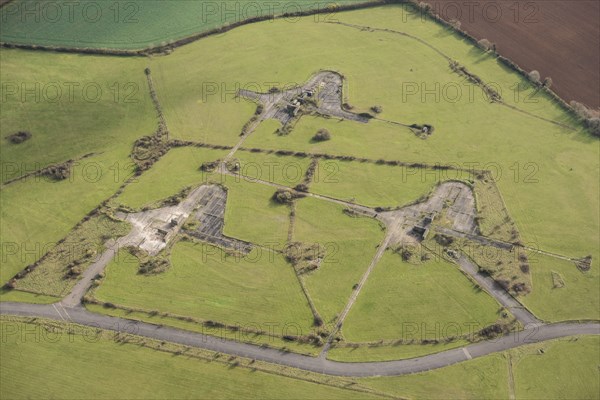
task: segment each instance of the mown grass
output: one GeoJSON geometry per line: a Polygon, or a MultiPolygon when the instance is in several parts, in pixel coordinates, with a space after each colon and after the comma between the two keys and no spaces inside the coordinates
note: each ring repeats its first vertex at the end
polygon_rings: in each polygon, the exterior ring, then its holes
{"type": "Polygon", "coordinates": [[[257,179],[276,183],[284,186],[293,187],[297,185],[303,181],[311,161],[308,157],[301,158],[299,157],[281,156],[274,154],[267,154],[243,151],[239,151],[235,156],[240,161],[240,173],[247,181],[252,182],[257,179]]]}
{"type": "MultiPolygon", "coordinates": [[[[11,164],[3,169],[2,182],[54,163],[59,163],[91,153],[112,153],[114,163],[131,164],[129,160],[123,158],[136,138],[154,133],[157,124],[144,73],[146,62],[141,59],[114,58],[58,54],[17,50],[3,49],[0,64],[3,76],[2,99],[3,112],[0,116],[0,136],[1,140],[0,155],[5,163],[11,164]],[[17,131],[30,131],[32,138],[20,144],[12,144],[4,137],[17,131]]],[[[111,169],[102,169],[104,175],[113,175],[116,165],[111,169]]]]}
{"type": "Polygon", "coordinates": [[[208,181],[208,174],[201,171],[200,166],[205,162],[211,162],[224,157],[228,151],[193,147],[171,148],[150,170],[146,171],[127,186],[123,193],[114,201],[132,208],[138,209],[166,198],[177,193],[187,186],[197,186],[208,181]]]}
{"type": "MultiPolygon", "coordinates": [[[[375,159],[382,158],[389,160],[404,160],[398,157],[397,148],[403,146],[411,146],[406,142],[411,140],[414,136],[409,129],[375,120],[371,120],[368,124],[364,124],[332,118],[308,115],[301,117],[290,134],[285,136],[276,135],[275,131],[279,125],[267,126],[262,125],[245,141],[245,146],[272,149],[277,149],[346,155],[375,159]],[[331,134],[331,140],[316,143],[312,138],[318,130],[323,128],[328,130],[331,134]],[[385,143],[385,146],[377,146],[376,143],[385,143]]],[[[339,70],[344,73],[344,68],[339,70]]]]}
{"type": "Polygon", "coordinates": [[[225,213],[224,235],[225,235],[280,250],[286,242],[289,223],[289,207],[275,202],[272,198],[276,188],[267,185],[252,183],[240,177],[222,176],[213,175],[213,180],[224,184],[227,188],[227,203],[225,213]]]}
{"type": "Polygon", "coordinates": [[[94,295],[98,300],[132,308],[150,311],[168,312],[176,315],[193,317],[202,320],[211,320],[231,325],[254,326],[268,332],[268,323],[276,323],[281,328],[288,323],[298,327],[302,334],[307,333],[312,324],[312,315],[295,277],[292,267],[286,263],[282,256],[258,248],[246,256],[237,258],[211,245],[179,242],[172,248],[170,268],[159,275],[147,276],[138,274],[138,262],[124,251],[107,267],[105,281],[95,290],[94,295]],[[170,293],[166,298],[163,293],[170,293]]]}
{"type": "Polygon", "coordinates": [[[543,320],[553,322],[564,320],[574,320],[585,319],[600,320],[600,294],[598,282],[599,278],[598,265],[593,264],[590,270],[584,273],[579,270],[573,262],[568,261],[532,252],[530,264],[533,288],[532,293],[520,299],[537,317],[543,320]],[[553,273],[558,274],[564,283],[564,287],[556,287],[552,277],[553,273]]]}
{"type": "Polygon", "coordinates": [[[384,232],[378,222],[373,219],[359,217],[355,218],[344,214],[342,206],[312,198],[306,198],[298,201],[296,208],[296,219],[293,240],[308,244],[318,243],[325,248],[326,254],[318,270],[304,276],[305,285],[325,323],[333,322],[338,313],[342,311],[356,284],[368,267],[380,243],[384,236],[384,232]]]}
{"type": "Polygon", "coordinates": [[[600,382],[598,374],[599,340],[598,336],[580,336],[551,341],[522,347],[505,352],[491,355],[435,370],[405,376],[395,377],[361,378],[360,382],[366,385],[397,396],[408,396],[414,398],[439,399],[456,398],[464,399],[501,398],[509,398],[509,371],[508,364],[512,358],[515,387],[514,395],[518,399],[539,399],[543,398],[564,399],[590,399],[597,398],[600,382]]]}
{"type": "MultiPolygon", "coordinates": [[[[311,192],[327,195],[336,198],[372,207],[400,207],[413,202],[427,195],[438,182],[447,180],[446,171],[414,168],[405,166],[391,166],[368,163],[336,161],[332,160],[322,160],[319,165],[318,172],[311,187],[311,192]]],[[[464,172],[465,178],[470,174],[464,172]]]]}
{"type": "Polygon", "coordinates": [[[396,377],[360,378],[361,383],[385,392],[399,396],[407,396],[418,399],[495,399],[508,398],[508,370],[505,357],[502,353],[489,356],[431,371],[396,377]]]}
{"type": "Polygon", "coordinates": [[[53,322],[43,323],[39,321],[33,324],[3,317],[0,323],[2,330],[2,352],[0,396],[13,399],[44,398],[79,399],[83,397],[98,399],[193,398],[229,399],[236,398],[276,399],[305,397],[350,399],[379,398],[375,393],[344,389],[352,381],[342,378],[329,378],[325,380],[320,375],[281,367],[273,368],[266,364],[238,358],[228,361],[230,357],[203,350],[189,349],[182,346],[129,336],[119,342],[112,333],[101,331],[100,336],[84,327],[53,322]],[[84,395],[80,386],[73,384],[74,376],[85,389],[84,395]]]}
{"type": "Polygon", "coordinates": [[[596,399],[600,390],[600,378],[598,371],[600,364],[600,336],[581,336],[548,342],[523,348],[515,349],[510,352],[513,364],[516,396],[520,399],[537,399],[544,398],[567,399],[596,399]]]}
{"type": "Polygon", "coordinates": [[[345,339],[351,342],[364,342],[382,339],[429,340],[436,339],[443,340],[452,336],[468,335],[495,322],[498,318],[499,304],[484,291],[478,288],[451,263],[433,258],[421,264],[411,264],[403,261],[401,256],[387,251],[376,266],[344,323],[343,332],[345,339]]]}

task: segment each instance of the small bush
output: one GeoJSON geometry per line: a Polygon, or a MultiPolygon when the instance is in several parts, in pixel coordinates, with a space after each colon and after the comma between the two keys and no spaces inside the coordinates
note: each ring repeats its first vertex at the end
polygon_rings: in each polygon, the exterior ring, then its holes
{"type": "Polygon", "coordinates": [[[200,170],[204,172],[214,172],[218,167],[220,163],[220,160],[215,160],[217,161],[207,162],[203,163],[200,167],[200,170]]]}
{"type": "Polygon", "coordinates": [[[140,264],[138,273],[147,275],[151,274],[157,274],[166,271],[170,267],[170,263],[167,259],[159,258],[153,258],[141,263],[140,264]]]}
{"type": "Polygon", "coordinates": [[[590,118],[585,121],[586,126],[594,136],[600,137],[600,118],[590,118]]]}
{"type": "Polygon", "coordinates": [[[301,192],[307,192],[309,191],[309,187],[308,185],[304,183],[301,183],[296,186],[295,187],[294,189],[301,192]]]}
{"type": "Polygon", "coordinates": [[[451,19],[449,22],[449,23],[454,29],[459,30],[460,30],[461,26],[461,22],[460,21],[455,19],[451,19]]]}
{"type": "Polygon", "coordinates": [[[273,196],[273,198],[277,203],[282,204],[287,204],[291,203],[294,199],[294,195],[290,190],[286,189],[278,189],[273,196]]]}
{"type": "Polygon", "coordinates": [[[72,164],[71,162],[66,162],[66,163],[50,166],[41,171],[41,175],[45,176],[53,180],[57,180],[58,181],[67,179],[70,176],[72,164]]]}
{"type": "Polygon", "coordinates": [[[484,50],[487,51],[491,49],[493,45],[488,39],[483,38],[477,42],[478,46],[484,50]]]}
{"type": "Polygon", "coordinates": [[[383,112],[383,110],[382,106],[377,105],[372,107],[371,108],[371,109],[374,113],[379,114],[383,112]]]}
{"type": "Polygon", "coordinates": [[[536,84],[539,84],[540,82],[541,77],[539,72],[536,70],[531,70],[533,71],[529,72],[528,77],[530,81],[536,84]]]}
{"type": "Polygon", "coordinates": [[[331,135],[329,131],[326,129],[321,129],[313,136],[313,140],[317,142],[327,141],[331,139],[331,135]]]}
{"type": "Polygon", "coordinates": [[[22,143],[27,140],[29,140],[32,136],[31,132],[25,131],[20,131],[13,134],[6,136],[6,137],[10,142],[14,144],[18,144],[22,143]]]}

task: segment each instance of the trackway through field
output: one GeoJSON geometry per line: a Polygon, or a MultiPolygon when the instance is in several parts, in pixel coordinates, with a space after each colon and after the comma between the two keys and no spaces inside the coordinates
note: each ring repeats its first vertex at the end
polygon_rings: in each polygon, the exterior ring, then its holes
{"type": "Polygon", "coordinates": [[[141,322],[91,313],[81,306],[64,308],[60,303],[45,305],[6,302],[0,304],[0,314],[61,320],[95,328],[127,333],[154,339],[267,362],[329,375],[356,377],[385,376],[396,376],[426,371],[439,368],[528,344],[537,343],[562,337],[578,335],[600,334],[600,323],[593,322],[583,323],[563,323],[527,326],[523,331],[517,332],[495,339],[472,344],[468,346],[412,359],[382,362],[339,362],[287,352],[279,350],[217,337],[141,322]]]}

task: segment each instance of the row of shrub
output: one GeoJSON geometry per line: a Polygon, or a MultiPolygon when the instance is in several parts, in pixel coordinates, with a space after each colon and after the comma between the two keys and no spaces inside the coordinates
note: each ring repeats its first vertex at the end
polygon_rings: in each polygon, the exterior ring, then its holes
{"type": "Polygon", "coordinates": [[[494,101],[501,102],[502,99],[499,93],[494,89],[488,85],[477,75],[471,72],[464,66],[460,64],[456,61],[450,61],[450,67],[453,71],[466,78],[470,82],[482,88],[483,92],[489,97],[490,101],[494,101]]]}
{"type": "Polygon", "coordinates": [[[454,166],[446,165],[431,165],[424,163],[411,163],[395,160],[373,159],[341,155],[335,155],[324,153],[309,153],[300,151],[286,150],[278,150],[255,148],[248,148],[240,147],[239,151],[246,151],[254,153],[274,154],[280,156],[292,156],[300,158],[304,158],[309,157],[318,159],[347,161],[353,161],[365,163],[375,163],[380,165],[403,166],[414,168],[424,168],[438,170],[463,170],[454,166]]]}
{"type": "Polygon", "coordinates": [[[157,116],[159,120],[158,128],[155,134],[160,138],[164,135],[168,135],[168,130],[166,120],[163,113],[162,107],[159,101],[153,82],[151,75],[151,71],[148,66],[144,71],[146,76],[150,94],[153,104],[157,113],[157,116]]]}

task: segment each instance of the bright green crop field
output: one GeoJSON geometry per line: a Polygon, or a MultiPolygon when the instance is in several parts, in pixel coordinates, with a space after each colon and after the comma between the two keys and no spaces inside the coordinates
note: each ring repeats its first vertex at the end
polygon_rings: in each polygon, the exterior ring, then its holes
{"type": "MultiPolygon", "coordinates": [[[[86,48],[139,49],[167,44],[187,36],[259,16],[265,16],[314,10],[325,10],[332,2],[303,0],[296,2],[274,2],[263,0],[248,2],[200,2],[172,0],[98,1],[86,0],[71,4],[44,0],[25,0],[3,7],[0,13],[2,24],[0,35],[1,41],[18,44],[30,44],[86,48]]],[[[336,4],[351,3],[355,0],[335,0],[336,4]]],[[[294,22],[297,17],[290,17],[289,21],[294,22]]]]}

